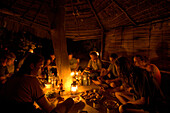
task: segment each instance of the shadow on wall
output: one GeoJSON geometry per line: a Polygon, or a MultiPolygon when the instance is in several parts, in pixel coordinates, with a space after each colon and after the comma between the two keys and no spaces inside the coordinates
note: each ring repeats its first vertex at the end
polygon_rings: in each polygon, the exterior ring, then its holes
{"type": "Polygon", "coordinates": [[[156,46],[156,50],[155,50],[158,57],[151,59],[151,63],[153,63],[158,66],[161,70],[170,71],[169,69],[170,65],[170,57],[168,55],[169,53],[168,52],[169,46],[168,48],[168,43],[166,42],[162,42],[158,43],[158,45],[156,46]]]}
{"type": "Polygon", "coordinates": [[[105,50],[103,59],[105,60],[109,60],[109,56],[113,53],[116,53],[119,57],[123,56],[127,56],[128,55],[126,49],[120,45],[114,43],[110,43],[112,44],[109,44],[108,49],[105,50]]]}

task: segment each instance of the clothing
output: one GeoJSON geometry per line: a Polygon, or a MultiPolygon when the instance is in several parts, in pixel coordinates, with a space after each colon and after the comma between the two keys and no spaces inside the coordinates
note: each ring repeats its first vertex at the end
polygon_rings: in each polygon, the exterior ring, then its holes
{"type": "Polygon", "coordinates": [[[100,70],[102,68],[102,64],[100,60],[98,58],[96,61],[92,61],[91,58],[88,63],[88,66],[86,66],[93,69],[91,70],[100,70]]]}
{"type": "Polygon", "coordinates": [[[23,75],[19,76],[15,76],[9,79],[5,85],[4,86],[0,94],[3,95],[0,98],[3,97],[3,99],[11,100],[19,102],[32,102],[36,101],[41,97],[45,94],[44,93],[41,87],[41,85],[38,79],[35,77],[31,75],[23,75]]]}
{"type": "Polygon", "coordinates": [[[41,85],[37,78],[31,75],[26,75],[26,74],[24,75],[16,75],[10,78],[2,88],[2,90],[0,92],[0,101],[4,103],[8,103],[7,106],[3,105],[5,107],[17,107],[16,110],[23,109],[19,107],[21,106],[15,106],[24,104],[29,106],[26,107],[32,107],[34,101],[37,101],[44,96],[44,93],[41,87],[41,85]],[[14,105],[12,104],[15,103],[16,105],[14,105]]]}
{"type": "Polygon", "coordinates": [[[115,64],[110,64],[108,68],[109,71],[110,69],[111,73],[111,78],[115,78],[118,77],[116,69],[115,64]]]}
{"type": "Polygon", "coordinates": [[[77,62],[76,58],[71,58],[73,59],[69,60],[69,62],[71,70],[75,70],[77,67],[77,62]]]}
{"type": "MultiPolygon", "coordinates": [[[[57,75],[57,68],[53,68],[53,67],[49,70],[52,71],[52,74],[53,72],[56,77],[57,75]]],[[[50,66],[56,66],[55,60],[53,60],[52,62],[51,60],[50,66]]]]}
{"type": "Polygon", "coordinates": [[[133,81],[130,82],[134,82],[132,83],[134,84],[130,83],[134,90],[135,98],[136,99],[140,99],[141,97],[145,97],[146,102],[145,100],[146,103],[149,96],[149,92],[148,87],[151,87],[148,85],[152,82],[150,77],[149,72],[144,69],[138,67],[134,67],[132,75],[133,77],[133,81]]]}
{"type": "Polygon", "coordinates": [[[150,64],[146,67],[148,67],[150,71],[153,78],[157,81],[160,86],[161,84],[161,75],[160,71],[157,66],[153,64],[150,64]]]}
{"type": "Polygon", "coordinates": [[[155,106],[158,102],[155,101],[157,97],[158,92],[159,93],[156,89],[158,89],[155,86],[154,82],[148,71],[139,67],[134,67],[132,72],[128,79],[121,79],[125,81],[123,82],[127,84],[134,89],[129,92],[133,93],[134,99],[137,100],[141,99],[141,97],[144,97],[145,99],[145,103],[143,104],[128,104],[130,103],[123,105],[123,108],[124,110],[129,109],[141,109],[148,110],[152,111],[153,110],[155,106]]]}
{"type": "Polygon", "coordinates": [[[15,70],[14,63],[13,65],[7,66],[8,71],[10,74],[14,74],[14,68],[15,70]]]}

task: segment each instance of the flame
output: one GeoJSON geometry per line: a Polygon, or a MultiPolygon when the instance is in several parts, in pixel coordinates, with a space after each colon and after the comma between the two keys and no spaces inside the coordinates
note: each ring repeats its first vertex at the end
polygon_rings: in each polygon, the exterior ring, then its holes
{"type": "Polygon", "coordinates": [[[76,87],[71,86],[73,87],[71,87],[71,91],[75,92],[75,90],[76,92],[78,88],[76,84],[76,87]]]}
{"type": "Polygon", "coordinates": [[[76,72],[76,75],[78,75],[78,72],[76,72]]]}
{"type": "Polygon", "coordinates": [[[96,52],[97,56],[99,56],[99,52],[96,52]]]}
{"type": "Polygon", "coordinates": [[[73,76],[74,76],[75,73],[73,72],[72,71],[70,75],[73,76]]]}

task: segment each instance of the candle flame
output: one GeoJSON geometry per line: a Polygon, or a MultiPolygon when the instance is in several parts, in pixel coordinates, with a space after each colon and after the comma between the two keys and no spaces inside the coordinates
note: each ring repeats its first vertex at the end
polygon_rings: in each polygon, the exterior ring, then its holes
{"type": "Polygon", "coordinates": [[[74,76],[74,72],[70,72],[72,73],[69,75],[74,76]]]}
{"type": "Polygon", "coordinates": [[[76,72],[76,75],[78,75],[78,72],[76,72]]]}

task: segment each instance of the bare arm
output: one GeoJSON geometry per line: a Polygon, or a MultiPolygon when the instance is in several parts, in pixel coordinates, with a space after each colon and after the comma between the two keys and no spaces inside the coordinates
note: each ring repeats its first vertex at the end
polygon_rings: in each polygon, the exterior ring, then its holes
{"type": "Polygon", "coordinates": [[[133,101],[126,102],[128,103],[141,105],[145,104],[145,97],[141,97],[140,99],[133,101]]]}
{"type": "Polygon", "coordinates": [[[37,101],[36,100],[37,103],[45,112],[50,113],[55,107],[56,106],[52,104],[48,101],[46,96],[44,96],[41,98],[37,101]]]}

